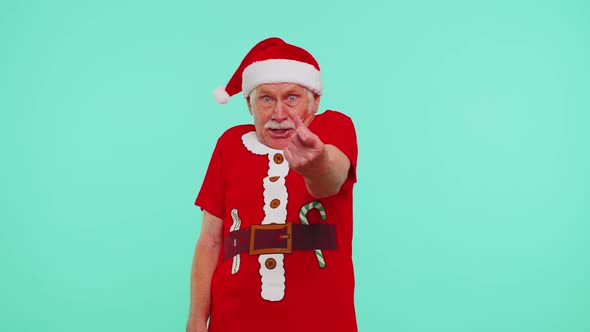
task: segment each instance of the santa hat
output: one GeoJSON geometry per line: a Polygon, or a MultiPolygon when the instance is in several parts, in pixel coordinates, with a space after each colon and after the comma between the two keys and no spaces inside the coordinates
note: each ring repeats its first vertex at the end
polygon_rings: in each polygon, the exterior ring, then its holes
{"type": "Polygon", "coordinates": [[[221,104],[227,103],[232,96],[242,91],[246,98],[258,85],[268,83],[296,83],[309,89],[317,95],[322,95],[322,85],[319,65],[310,53],[299,47],[287,43],[279,38],[273,37],[260,42],[251,49],[246,55],[238,68],[225,87],[220,87],[214,90],[213,94],[216,101],[221,104]]]}

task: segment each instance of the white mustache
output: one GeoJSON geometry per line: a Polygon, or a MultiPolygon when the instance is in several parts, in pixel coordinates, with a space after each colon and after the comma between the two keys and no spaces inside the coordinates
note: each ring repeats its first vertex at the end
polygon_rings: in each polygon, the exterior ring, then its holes
{"type": "Polygon", "coordinates": [[[274,120],[270,120],[265,124],[264,128],[267,129],[295,129],[295,126],[293,121],[289,120],[287,120],[280,122],[274,120]]]}

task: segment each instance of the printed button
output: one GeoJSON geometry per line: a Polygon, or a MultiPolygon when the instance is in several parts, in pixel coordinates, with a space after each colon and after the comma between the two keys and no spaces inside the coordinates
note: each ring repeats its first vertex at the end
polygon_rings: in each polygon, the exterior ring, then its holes
{"type": "Polygon", "coordinates": [[[276,263],[275,259],[272,258],[268,258],[265,262],[266,269],[267,268],[272,270],[276,267],[276,263]]]}
{"type": "Polygon", "coordinates": [[[276,153],[273,157],[274,162],[277,164],[281,164],[284,160],[284,158],[282,154],[278,153],[276,153]]]}
{"type": "Polygon", "coordinates": [[[280,200],[278,199],[273,199],[270,203],[270,207],[274,209],[275,208],[277,208],[280,204],[280,200]]]}
{"type": "Polygon", "coordinates": [[[273,176],[268,179],[272,182],[275,182],[281,177],[277,176],[273,176]]]}

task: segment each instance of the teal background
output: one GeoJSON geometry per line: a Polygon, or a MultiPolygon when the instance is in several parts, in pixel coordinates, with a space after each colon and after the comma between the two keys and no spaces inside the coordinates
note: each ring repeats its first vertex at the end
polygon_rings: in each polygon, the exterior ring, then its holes
{"type": "Polygon", "coordinates": [[[367,0],[358,2],[274,1],[2,1],[0,5],[0,140],[1,144],[0,275],[0,331],[183,331],[188,311],[190,266],[200,224],[200,210],[193,205],[217,137],[230,126],[252,121],[239,95],[227,105],[216,105],[210,94],[215,87],[225,84],[245,54],[258,40],[277,35],[314,53],[322,68],[325,90],[320,107],[343,111],[355,120],[359,143],[358,182],[355,191],[355,232],[356,304],[360,331],[496,331],[541,332],[590,331],[590,209],[589,205],[590,7],[588,1],[432,1],[398,2],[367,0]]]}

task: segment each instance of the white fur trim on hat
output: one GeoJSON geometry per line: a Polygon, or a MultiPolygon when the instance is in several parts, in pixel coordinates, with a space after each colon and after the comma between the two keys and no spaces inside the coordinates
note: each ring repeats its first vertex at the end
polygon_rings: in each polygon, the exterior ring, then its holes
{"type": "Polygon", "coordinates": [[[271,59],[267,60],[255,62],[244,69],[242,76],[242,90],[246,99],[249,95],[258,85],[268,83],[297,83],[309,89],[318,95],[322,95],[322,85],[320,73],[313,65],[303,62],[285,59],[271,59]]]}
{"type": "Polygon", "coordinates": [[[217,88],[213,91],[213,95],[216,101],[221,104],[225,104],[228,103],[230,99],[230,95],[226,92],[225,87],[222,86],[217,88]]]}

